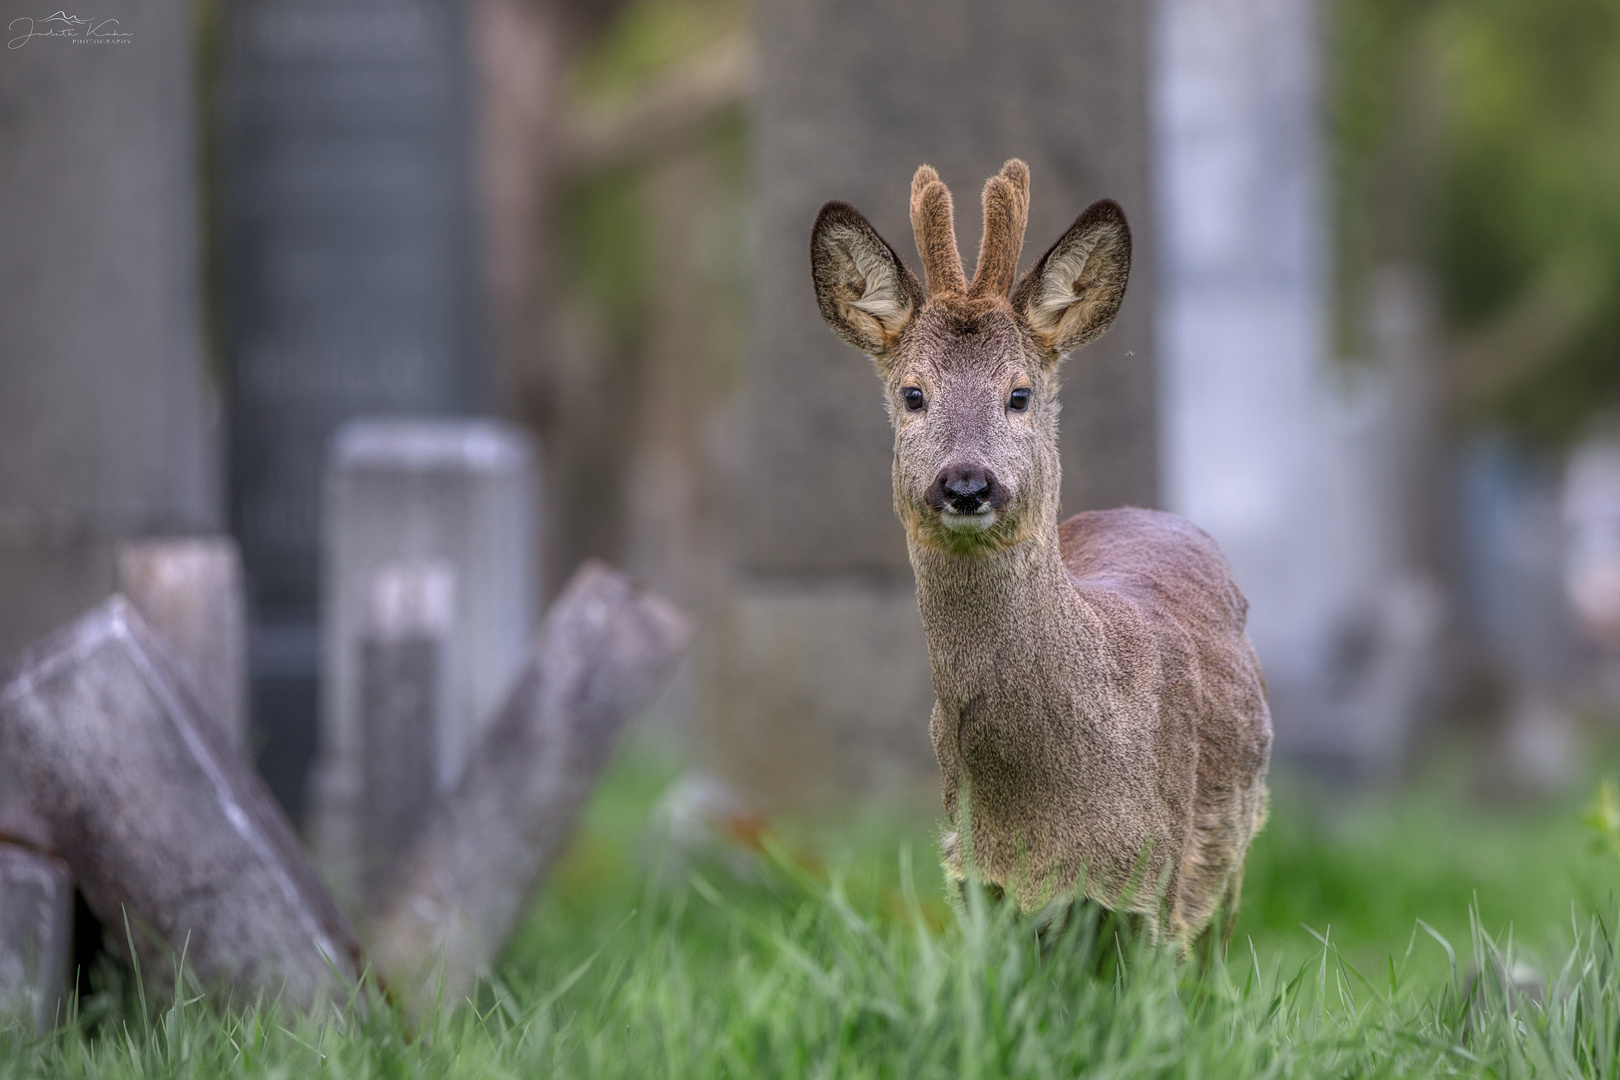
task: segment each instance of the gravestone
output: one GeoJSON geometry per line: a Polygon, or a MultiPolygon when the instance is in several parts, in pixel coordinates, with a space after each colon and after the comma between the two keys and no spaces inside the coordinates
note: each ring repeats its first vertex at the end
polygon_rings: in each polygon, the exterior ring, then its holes
{"type": "Polygon", "coordinates": [[[718,770],[771,802],[814,802],[837,792],[896,792],[914,786],[936,795],[937,772],[926,729],[933,700],[927,655],[901,526],[891,509],[892,436],[870,362],[835,339],[817,313],[807,258],[809,231],[820,204],[832,198],[854,203],[912,266],[917,266],[908,215],[910,176],[924,162],[935,165],[956,196],[960,245],[970,264],[980,239],[980,187],[1010,156],[1025,159],[1033,174],[1026,265],[1057,239],[1090,201],[1109,196],[1123,203],[1136,237],[1131,286],[1113,330],[1067,364],[1062,431],[1064,511],[1157,501],[1152,323],[1154,228],[1148,178],[1147,6],[1121,0],[914,3],[901,0],[764,0],[755,9],[761,52],[755,158],[758,224],[754,340],[745,452],[735,482],[740,489],[735,587],[713,627],[706,706],[709,754],[718,770]]]}
{"type": "Polygon", "coordinates": [[[392,990],[417,1009],[465,998],[517,923],[545,872],[564,850],[578,816],[626,726],[647,704],[678,663],[692,634],[688,619],[665,599],[594,560],[581,567],[558,596],[536,634],[519,675],[454,790],[435,804],[422,836],[395,867],[370,923],[369,943],[376,966],[392,990]]]}
{"type": "Polygon", "coordinates": [[[220,525],[215,393],[206,371],[200,332],[192,5],[181,0],[95,0],[65,7],[14,0],[5,6],[6,48],[0,55],[0,367],[0,662],[110,593],[115,579],[113,547],[121,537],[217,529],[220,525]]]}
{"type": "Polygon", "coordinates": [[[25,650],[0,694],[0,761],[13,789],[42,820],[49,849],[59,853],[90,908],[116,942],[132,941],[142,968],[163,986],[183,950],[189,972],[207,987],[228,987],[241,998],[262,994],[305,1008],[344,992],[359,974],[359,942],[323,887],[279,808],[257,776],[224,742],[215,722],[206,716],[189,678],[127,599],[117,595],[81,619],[25,650]]]}
{"type": "Polygon", "coordinates": [[[228,744],[244,755],[249,751],[247,699],[245,602],[239,549],[232,538],[213,536],[140,540],[123,543],[117,551],[118,587],[162,638],[192,678],[210,715],[217,719],[228,744]]]}
{"type": "Polygon", "coordinates": [[[364,752],[362,770],[361,875],[365,898],[375,900],[378,882],[390,863],[416,838],[437,791],[438,742],[447,717],[446,682],[454,629],[454,572],[444,564],[389,564],[373,574],[367,594],[367,612],[359,639],[358,710],[364,752]]]}
{"type": "Polygon", "coordinates": [[[72,939],[73,889],[67,866],[53,856],[20,844],[0,841],[0,1017],[28,1024],[37,1034],[49,1031],[60,1017],[72,939]]]}
{"type": "Polygon", "coordinates": [[[320,482],[329,437],[343,421],[358,414],[439,415],[474,412],[485,397],[477,329],[481,300],[473,261],[465,7],[446,0],[246,0],[228,7],[223,154],[225,322],[231,413],[231,529],[241,543],[253,605],[252,669],[256,712],[268,742],[260,764],[287,803],[302,808],[304,771],[315,743],[320,482]]]}
{"type": "Polygon", "coordinates": [[[357,895],[358,872],[367,862],[359,821],[364,801],[364,742],[360,709],[360,640],[377,572],[396,564],[435,564],[453,580],[453,610],[441,668],[444,713],[432,746],[434,790],[445,791],[459,779],[472,745],[490,721],[523,660],[536,609],[536,456],[530,438],[517,429],[491,420],[429,421],[362,419],[346,424],[333,440],[325,492],[322,613],[324,679],[315,820],[317,851],[337,891],[346,898],[357,895]]]}

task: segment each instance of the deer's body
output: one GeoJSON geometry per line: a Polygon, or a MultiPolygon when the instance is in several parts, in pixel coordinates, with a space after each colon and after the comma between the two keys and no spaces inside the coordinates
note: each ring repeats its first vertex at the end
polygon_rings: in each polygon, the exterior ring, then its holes
{"type": "Polygon", "coordinates": [[[1244,630],[1246,603],[1214,541],[1192,524],[1170,514],[1134,509],[1084,513],[1058,524],[1057,366],[1063,354],[1103,332],[1118,307],[1129,266],[1129,232],[1116,205],[1096,203],[1013,288],[1027,199],[1027,169],[1011,161],[985,188],[986,234],[974,282],[968,285],[956,254],[949,195],[930,169],[918,170],[912,206],[929,293],[852,208],[828,203],[817,223],[811,254],[822,311],[836,332],[877,359],[895,424],[894,503],[907,532],[937,699],[930,727],[953,831],[945,840],[948,870],[961,877],[968,863],[1027,908],[1082,892],[1107,905],[1167,918],[1169,935],[1183,942],[1206,927],[1219,906],[1233,912],[1247,846],[1263,820],[1270,723],[1259,666],[1244,630]],[[971,837],[971,858],[965,860],[960,837],[971,837]]]}

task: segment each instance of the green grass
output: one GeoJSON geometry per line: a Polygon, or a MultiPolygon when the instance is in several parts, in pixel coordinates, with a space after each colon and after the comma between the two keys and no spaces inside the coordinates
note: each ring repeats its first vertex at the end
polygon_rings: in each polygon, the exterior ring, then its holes
{"type": "Polygon", "coordinates": [[[12,1032],[0,1057],[0,1076],[486,1077],[1105,1077],[1620,1076],[1620,945],[1611,940],[1620,859],[1595,849],[1575,803],[1527,812],[1486,811],[1449,785],[1428,783],[1421,793],[1340,806],[1280,782],[1271,822],[1252,852],[1242,914],[1229,956],[1200,970],[1081,921],[1044,946],[1027,925],[974,895],[950,906],[933,853],[934,823],[895,815],[782,827],[747,881],[715,861],[660,875],[648,872],[642,832],[649,807],[670,774],[653,760],[631,754],[619,762],[592,806],[577,841],[474,1005],[413,1025],[374,1000],[315,1020],[223,1008],[183,990],[145,1008],[131,985],[106,985],[63,1031],[40,1041],[12,1032]],[[1504,976],[1533,970],[1528,994],[1504,976]]]}

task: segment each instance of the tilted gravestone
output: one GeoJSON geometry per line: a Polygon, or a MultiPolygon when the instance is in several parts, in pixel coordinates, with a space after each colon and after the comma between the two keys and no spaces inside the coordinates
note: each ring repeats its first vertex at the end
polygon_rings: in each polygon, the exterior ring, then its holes
{"type": "Polygon", "coordinates": [[[207,716],[190,679],[128,601],[118,595],[66,628],[26,650],[0,692],[0,760],[12,790],[38,817],[46,834],[44,846],[59,854],[111,940],[122,943],[126,924],[144,973],[167,985],[183,952],[188,970],[204,985],[251,997],[261,994],[303,1007],[345,992],[360,970],[359,942],[318,879],[267,788],[223,741],[217,721],[207,716]]]}
{"type": "Polygon", "coordinates": [[[153,539],[124,542],[117,550],[117,589],[131,601],[184,667],[197,688],[209,715],[218,719],[227,743],[243,755],[250,749],[246,669],[246,615],[241,561],[237,544],[230,537],[208,536],[153,539]]]}
{"type": "Polygon", "coordinates": [[[546,615],[519,676],[455,789],[434,807],[423,835],[394,868],[370,922],[368,940],[377,970],[415,1007],[463,999],[511,932],[544,873],[562,851],[585,802],[627,722],[645,706],[679,660],[692,633],[687,619],[668,602],[601,564],[588,563],[577,572],[546,615]]]}
{"type": "Polygon", "coordinates": [[[108,594],[114,583],[113,547],[121,537],[218,529],[220,493],[214,395],[204,363],[198,289],[196,109],[191,5],[183,0],[95,0],[67,6],[13,1],[4,8],[5,48],[0,55],[0,397],[0,663],[108,594]]]}
{"type": "Polygon", "coordinates": [[[913,267],[916,263],[908,215],[909,182],[918,164],[933,164],[955,192],[960,245],[970,263],[979,241],[978,195],[984,180],[1014,155],[1030,164],[1032,184],[1026,267],[1096,198],[1111,197],[1123,203],[1136,237],[1130,289],[1113,330],[1067,363],[1062,432],[1065,514],[1093,507],[1157,502],[1152,325],[1154,230],[1148,178],[1147,63],[1149,7],[1126,0],[911,3],[894,0],[766,0],[755,8],[762,56],[756,134],[759,239],[747,452],[738,474],[740,516],[735,588],[715,623],[706,702],[709,753],[721,772],[771,801],[807,802],[841,791],[884,792],[934,785],[937,775],[926,729],[934,694],[902,531],[891,507],[892,438],[870,362],[838,341],[819,318],[810,278],[807,240],[817,209],[829,198],[854,203],[913,267]]]}
{"type": "Polygon", "coordinates": [[[506,425],[488,420],[363,420],[348,423],[333,440],[325,491],[322,614],[324,682],[314,824],[317,853],[335,889],[346,901],[358,895],[360,877],[377,859],[365,847],[361,821],[366,800],[361,703],[361,640],[378,570],[403,564],[439,566],[453,578],[453,600],[439,668],[443,709],[430,746],[434,790],[446,791],[459,780],[471,749],[497,709],[523,661],[536,610],[535,452],[527,435],[506,425]]]}
{"type": "Polygon", "coordinates": [[[256,714],[269,737],[260,764],[286,802],[302,812],[304,775],[315,741],[321,471],[329,438],[342,422],[359,414],[450,415],[476,412],[486,395],[476,324],[482,309],[474,265],[464,7],[448,0],[245,0],[226,8],[223,186],[224,336],[230,385],[232,530],[241,542],[254,606],[253,676],[256,714]]]}

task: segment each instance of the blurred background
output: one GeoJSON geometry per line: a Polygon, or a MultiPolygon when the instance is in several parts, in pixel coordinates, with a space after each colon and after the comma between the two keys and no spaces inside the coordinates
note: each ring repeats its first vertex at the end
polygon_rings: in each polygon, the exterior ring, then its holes
{"type": "Polygon", "coordinates": [[[1615,0],[945,0],[119,0],[116,43],[12,35],[0,60],[0,660],[66,622],[116,587],[118,544],[136,537],[230,534],[245,572],[251,752],[284,805],[308,827],[344,783],[330,775],[350,624],[335,596],[359,503],[344,479],[381,445],[353,421],[459,418],[518,451],[507,505],[524,507],[517,558],[464,552],[456,569],[513,598],[519,634],[586,556],[624,566],[700,616],[700,646],[645,725],[649,742],[754,805],[801,809],[865,799],[937,806],[937,774],[925,727],[932,694],[902,533],[889,505],[890,432],[869,364],[820,325],[807,272],[807,232],[824,199],[853,201],[913,264],[905,201],[912,169],[929,161],[957,193],[961,248],[976,251],[978,185],[1012,155],[1032,167],[1031,259],[1094,198],[1119,199],[1138,238],[1130,292],[1112,333],[1066,363],[1063,424],[1066,511],[1133,503],[1183,512],[1212,533],[1235,565],[1271,690],[1279,761],[1326,785],[1392,786],[1435,751],[1457,757],[1491,798],[1553,796],[1578,781],[1620,724],[1620,3],[1615,0]]]}

